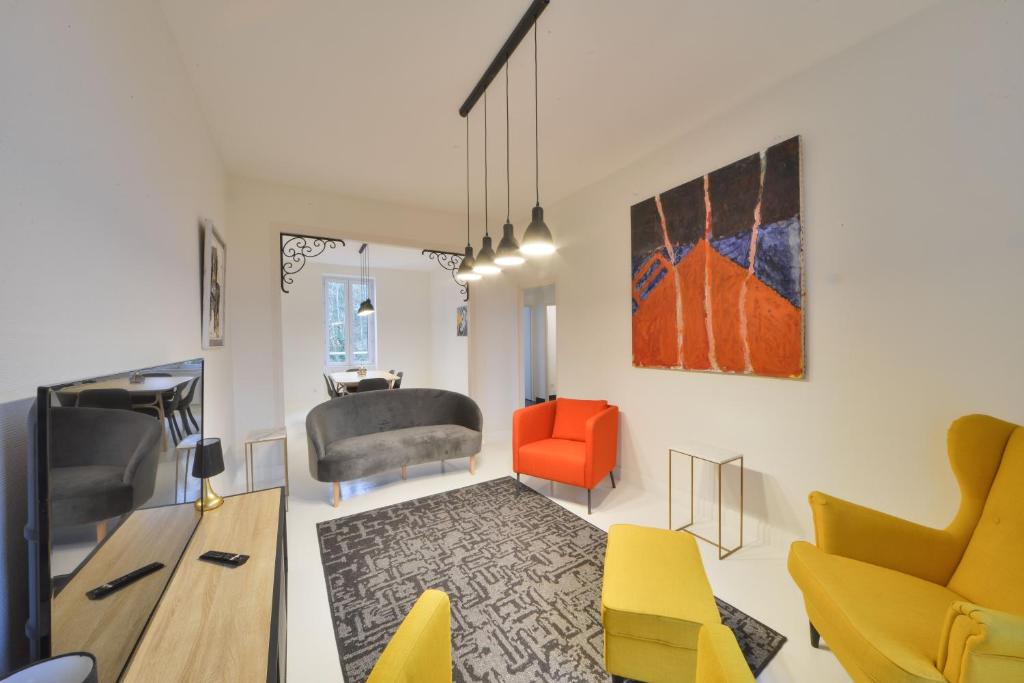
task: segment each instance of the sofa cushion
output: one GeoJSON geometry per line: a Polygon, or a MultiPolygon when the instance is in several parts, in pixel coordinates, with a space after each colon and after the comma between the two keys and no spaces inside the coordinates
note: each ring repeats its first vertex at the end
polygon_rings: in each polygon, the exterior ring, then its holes
{"type": "Polygon", "coordinates": [[[409,465],[462,457],[478,453],[481,445],[481,433],[459,425],[443,424],[397,429],[341,439],[328,444],[322,464],[333,481],[346,481],[409,465]]]}
{"type": "Polygon", "coordinates": [[[583,400],[563,398],[558,398],[556,404],[556,412],[552,434],[552,438],[582,441],[586,440],[586,423],[588,419],[608,406],[607,401],[603,400],[583,400]]]}
{"type": "Polygon", "coordinates": [[[601,610],[604,629],[609,634],[696,650],[701,626],[706,623],[720,624],[720,617],[694,537],[687,533],[617,523],[609,529],[604,569],[601,610]]]}
{"type": "Polygon", "coordinates": [[[1024,428],[1016,428],[1010,437],[978,523],[960,562],[949,583],[950,588],[970,601],[986,607],[1024,616],[1024,546],[1021,541],[1024,536],[1024,504],[1021,500],[1021,493],[1024,489],[1024,428]]]}
{"type": "Polygon", "coordinates": [[[577,486],[583,486],[585,468],[586,446],[584,442],[553,438],[539,440],[519,447],[519,471],[529,475],[577,486]]]}
{"type": "Polygon", "coordinates": [[[811,544],[799,541],[791,546],[788,563],[790,572],[803,593],[812,622],[847,668],[853,667],[871,680],[893,683],[937,683],[945,680],[935,666],[945,615],[951,604],[962,598],[949,588],[896,571],[841,556],[828,554],[811,544]]]}
{"type": "Polygon", "coordinates": [[[133,506],[133,488],[124,482],[125,468],[106,465],[54,467],[50,469],[50,480],[52,515],[57,526],[81,524],[96,522],[123,514],[131,510],[133,506]]]}

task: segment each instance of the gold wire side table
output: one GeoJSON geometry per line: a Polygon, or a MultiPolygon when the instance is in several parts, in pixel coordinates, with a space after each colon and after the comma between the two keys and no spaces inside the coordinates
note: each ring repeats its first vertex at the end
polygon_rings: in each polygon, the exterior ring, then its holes
{"type": "Polygon", "coordinates": [[[678,531],[684,531],[718,548],[719,560],[724,559],[743,547],[744,459],[744,455],[710,447],[693,448],[685,450],[668,449],[669,489],[668,518],[668,529],[678,531]],[[694,525],[694,461],[699,460],[716,465],[718,528],[718,541],[702,536],[689,528],[694,525]],[[739,462],[739,544],[732,548],[725,548],[722,544],[722,494],[723,466],[735,462],[739,462]],[[690,518],[688,523],[678,527],[673,527],[672,514],[672,454],[687,456],[690,460],[690,518]]]}
{"type": "Polygon", "coordinates": [[[254,450],[256,445],[280,441],[283,445],[283,459],[285,478],[285,506],[287,510],[289,490],[287,434],[284,427],[249,434],[243,444],[246,472],[246,491],[251,492],[255,487],[254,450]]]}

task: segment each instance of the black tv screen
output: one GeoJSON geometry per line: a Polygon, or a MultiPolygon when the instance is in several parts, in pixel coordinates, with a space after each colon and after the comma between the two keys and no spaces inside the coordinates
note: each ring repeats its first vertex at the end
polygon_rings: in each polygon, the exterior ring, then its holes
{"type": "Polygon", "coordinates": [[[95,655],[100,682],[118,680],[202,515],[195,505],[202,483],[191,476],[191,465],[203,435],[203,360],[197,359],[41,387],[30,417],[29,504],[26,537],[29,543],[30,615],[27,631],[33,660],[70,652],[87,651],[95,655]],[[150,572],[116,590],[102,587],[145,566],[150,572]]]}

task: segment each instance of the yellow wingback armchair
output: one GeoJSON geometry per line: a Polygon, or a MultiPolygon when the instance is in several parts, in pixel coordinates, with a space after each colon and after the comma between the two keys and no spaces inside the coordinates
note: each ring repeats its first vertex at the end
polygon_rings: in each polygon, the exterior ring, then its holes
{"type": "Polygon", "coordinates": [[[450,600],[444,592],[428,588],[418,599],[384,650],[367,679],[367,683],[452,683],[452,669],[450,613],[450,600]]]}
{"type": "Polygon", "coordinates": [[[788,569],[803,594],[811,626],[811,643],[817,648],[819,632],[854,681],[877,683],[998,683],[1024,680],[1024,428],[988,416],[972,415],[955,420],[948,432],[948,456],[961,492],[960,507],[952,523],[945,529],[932,529],[815,491],[810,495],[817,545],[797,541],[790,547],[788,569]]]}

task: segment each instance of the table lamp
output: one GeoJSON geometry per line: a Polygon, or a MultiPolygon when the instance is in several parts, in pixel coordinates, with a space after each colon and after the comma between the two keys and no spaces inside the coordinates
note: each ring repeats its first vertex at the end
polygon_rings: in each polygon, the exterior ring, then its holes
{"type": "Polygon", "coordinates": [[[98,677],[95,658],[91,653],[83,652],[75,652],[60,655],[38,661],[14,672],[0,680],[0,683],[97,683],[98,677]]]}
{"type": "Polygon", "coordinates": [[[225,471],[221,442],[220,438],[205,438],[197,444],[195,458],[193,463],[192,476],[202,480],[202,492],[200,498],[195,501],[195,509],[205,512],[216,509],[222,505],[223,499],[214,491],[210,482],[210,478],[225,471]]]}

